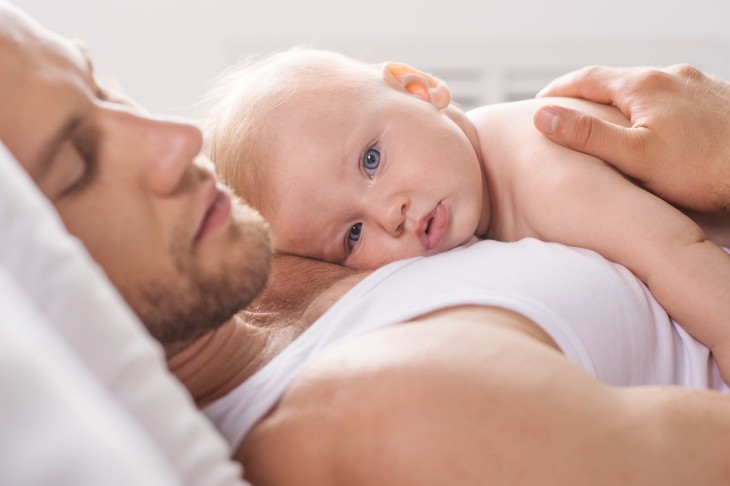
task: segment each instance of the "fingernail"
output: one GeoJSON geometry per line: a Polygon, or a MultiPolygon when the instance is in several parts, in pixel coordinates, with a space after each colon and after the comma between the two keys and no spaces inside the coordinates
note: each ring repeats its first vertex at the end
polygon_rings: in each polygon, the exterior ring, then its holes
{"type": "Polygon", "coordinates": [[[537,128],[541,131],[547,134],[553,134],[556,130],[558,122],[558,112],[554,109],[550,107],[542,107],[538,113],[535,121],[537,128]]]}

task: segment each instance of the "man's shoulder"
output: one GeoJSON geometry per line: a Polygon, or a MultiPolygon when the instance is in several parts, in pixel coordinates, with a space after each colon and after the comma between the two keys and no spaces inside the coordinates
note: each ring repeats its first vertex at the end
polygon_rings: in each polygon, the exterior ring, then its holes
{"type": "MultiPolygon", "coordinates": [[[[420,322],[390,327],[355,338],[333,348],[304,369],[284,395],[275,409],[257,425],[242,445],[237,456],[243,463],[249,480],[269,484],[352,484],[364,479],[373,484],[403,484],[406,479],[413,484],[420,484],[421,474],[436,474],[431,465],[420,464],[425,456],[429,463],[442,456],[444,446],[455,452],[466,446],[494,440],[507,417],[515,411],[534,387],[531,370],[517,357],[534,350],[552,357],[555,352],[523,332],[510,327],[505,319],[515,318],[505,311],[484,309],[495,318],[491,324],[463,315],[455,320],[453,314],[431,315],[420,322]],[[472,407],[475,403],[484,404],[476,414],[472,407]],[[480,429],[466,433],[478,422],[480,429]]],[[[504,437],[498,441],[503,444],[511,439],[504,437]]]]}

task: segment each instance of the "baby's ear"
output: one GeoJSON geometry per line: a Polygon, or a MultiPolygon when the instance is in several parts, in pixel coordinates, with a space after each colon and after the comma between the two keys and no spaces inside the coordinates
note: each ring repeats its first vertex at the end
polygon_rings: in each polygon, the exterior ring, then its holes
{"type": "Polygon", "coordinates": [[[441,80],[433,76],[412,67],[406,64],[391,62],[383,63],[382,70],[382,75],[384,80],[390,84],[395,84],[410,93],[434,105],[437,109],[442,110],[448,107],[451,101],[451,92],[447,85],[441,80]]]}

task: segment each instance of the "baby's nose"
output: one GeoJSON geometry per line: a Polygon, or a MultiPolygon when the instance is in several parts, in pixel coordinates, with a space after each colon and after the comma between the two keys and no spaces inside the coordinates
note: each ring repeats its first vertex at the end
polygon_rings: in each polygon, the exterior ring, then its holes
{"type": "Polygon", "coordinates": [[[398,196],[391,199],[386,205],[383,211],[383,216],[381,224],[386,231],[393,237],[399,237],[404,232],[408,205],[408,199],[404,196],[398,196]]]}

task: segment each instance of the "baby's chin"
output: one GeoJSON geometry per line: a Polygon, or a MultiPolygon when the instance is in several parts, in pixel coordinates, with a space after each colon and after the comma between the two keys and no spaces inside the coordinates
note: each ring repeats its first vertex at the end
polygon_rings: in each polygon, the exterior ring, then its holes
{"type": "Polygon", "coordinates": [[[469,246],[476,242],[480,240],[480,238],[473,234],[472,233],[465,241],[458,245],[456,247],[469,246]]]}
{"type": "Polygon", "coordinates": [[[442,246],[428,252],[428,255],[433,255],[443,253],[459,247],[468,246],[481,239],[473,233],[468,233],[468,234],[454,238],[453,235],[448,241],[444,241],[442,246]]]}

